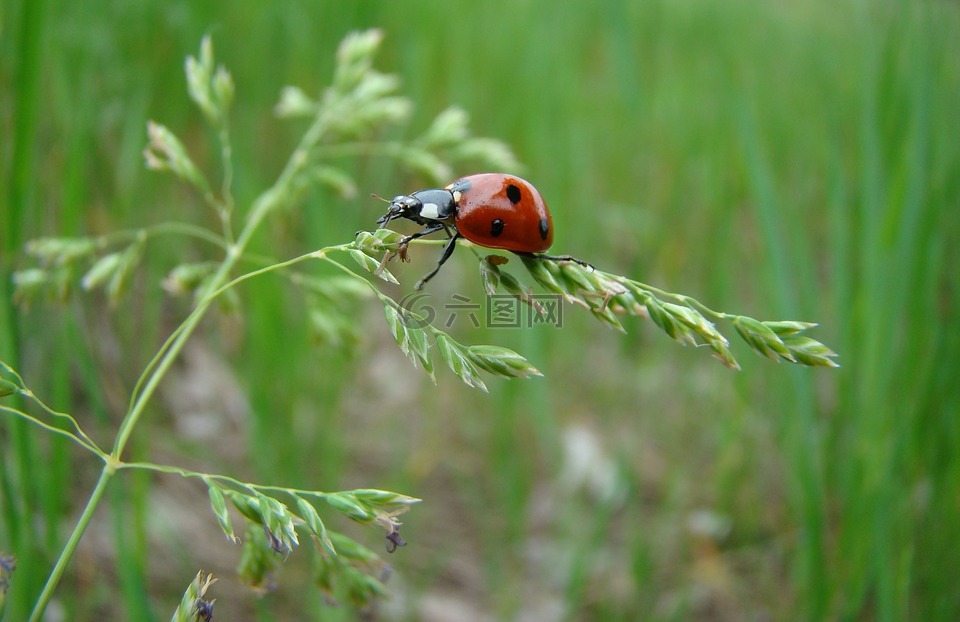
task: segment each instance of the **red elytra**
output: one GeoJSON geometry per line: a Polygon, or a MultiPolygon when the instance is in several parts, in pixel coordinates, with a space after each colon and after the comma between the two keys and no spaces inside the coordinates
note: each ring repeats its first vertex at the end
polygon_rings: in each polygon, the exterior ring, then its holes
{"type": "Polygon", "coordinates": [[[583,262],[569,256],[555,257],[536,254],[550,249],[553,239],[552,218],[545,202],[537,189],[529,182],[515,175],[496,173],[480,173],[461,178],[441,189],[428,189],[393,197],[387,212],[376,221],[381,228],[394,219],[404,218],[422,225],[424,229],[401,240],[398,252],[403,253],[412,240],[443,230],[450,238],[442,253],[436,268],[417,283],[417,289],[436,274],[453,252],[457,239],[461,237],[484,247],[506,250],[522,255],[544,259],[583,262]]]}
{"type": "Polygon", "coordinates": [[[446,187],[452,192],[456,206],[455,225],[462,236],[471,241],[486,247],[524,253],[534,253],[546,251],[552,244],[553,237],[552,218],[545,202],[537,189],[527,181],[517,176],[490,173],[467,176],[446,187]]]}

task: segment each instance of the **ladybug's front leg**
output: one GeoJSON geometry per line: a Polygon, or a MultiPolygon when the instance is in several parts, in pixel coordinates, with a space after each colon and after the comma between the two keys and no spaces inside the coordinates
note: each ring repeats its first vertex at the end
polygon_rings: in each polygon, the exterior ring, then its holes
{"type": "Polygon", "coordinates": [[[452,254],[456,244],[457,239],[461,237],[458,231],[457,233],[452,236],[444,248],[437,265],[433,270],[418,281],[414,288],[418,290],[422,289],[423,285],[437,274],[442,266],[449,258],[452,254]]]}

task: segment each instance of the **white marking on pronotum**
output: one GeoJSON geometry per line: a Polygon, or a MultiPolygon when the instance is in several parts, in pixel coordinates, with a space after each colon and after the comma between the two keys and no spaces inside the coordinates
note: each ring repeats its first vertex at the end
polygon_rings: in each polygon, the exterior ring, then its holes
{"type": "Polygon", "coordinates": [[[452,193],[453,195],[454,202],[455,204],[459,204],[462,197],[462,193],[460,191],[456,191],[452,193]]]}
{"type": "Polygon", "coordinates": [[[434,203],[424,203],[420,211],[420,216],[430,219],[439,219],[439,206],[434,203]]]}

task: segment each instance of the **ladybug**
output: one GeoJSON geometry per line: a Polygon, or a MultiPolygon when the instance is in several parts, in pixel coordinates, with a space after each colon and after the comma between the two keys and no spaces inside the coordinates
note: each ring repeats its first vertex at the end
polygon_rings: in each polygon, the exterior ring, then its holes
{"type": "Polygon", "coordinates": [[[476,244],[489,248],[506,250],[522,256],[585,263],[570,256],[551,256],[540,254],[550,248],[553,238],[552,218],[545,202],[536,188],[529,182],[515,175],[496,173],[480,173],[461,178],[441,189],[428,189],[394,197],[390,202],[387,212],[376,221],[381,229],[394,219],[405,218],[423,226],[424,229],[401,240],[398,251],[403,258],[408,244],[413,240],[442,230],[448,235],[449,241],[444,248],[436,268],[420,280],[416,286],[417,290],[436,274],[451,255],[459,238],[464,238],[476,244]]]}

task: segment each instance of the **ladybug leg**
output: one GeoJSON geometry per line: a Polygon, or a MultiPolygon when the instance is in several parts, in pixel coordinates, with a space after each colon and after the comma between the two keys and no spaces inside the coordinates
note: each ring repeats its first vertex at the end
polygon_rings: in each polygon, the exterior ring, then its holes
{"type": "Polygon", "coordinates": [[[411,235],[407,236],[400,241],[399,246],[402,247],[406,247],[411,241],[436,232],[442,229],[446,230],[448,226],[444,223],[436,223],[430,225],[424,229],[411,235]]]}
{"type": "Polygon", "coordinates": [[[449,238],[455,237],[457,231],[454,227],[452,231],[451,228],[447,223],[441,223],[443,226],[443,228],[447,234],[449,238]]]}
{"type": "Polygon", "coordinates": [[[593,265],[581,259],[568,255],[553,255],[530,253],[515,253],[521,256],[539,260],[546,260],[560,262],[572,262],[589,269],[593,270],[595,269],[593,265]]]}
{"type": "Polygon", "coordinates": [[[404,238],[399,242],[397,250],[388,257],[392,259],[395,256],[399,255],[402,261],[408,261],[407,256],[407,248],[410,242],[414,240],[441,230],[442,229],[446,229],[446,225],[442,223],[435,223],[428,226],[424,229],[404,238]]]}
{"type": "Polygon", "coordinates": [[[461,237],[458,231],[456,234],[452,235],[450,239],[444,248],[437,265],[432,271],[418,281],[415,287],[416,291],[422,289],[423,285],[437,274],[442,266],[453,253],[457,240],[461,237]]]}

